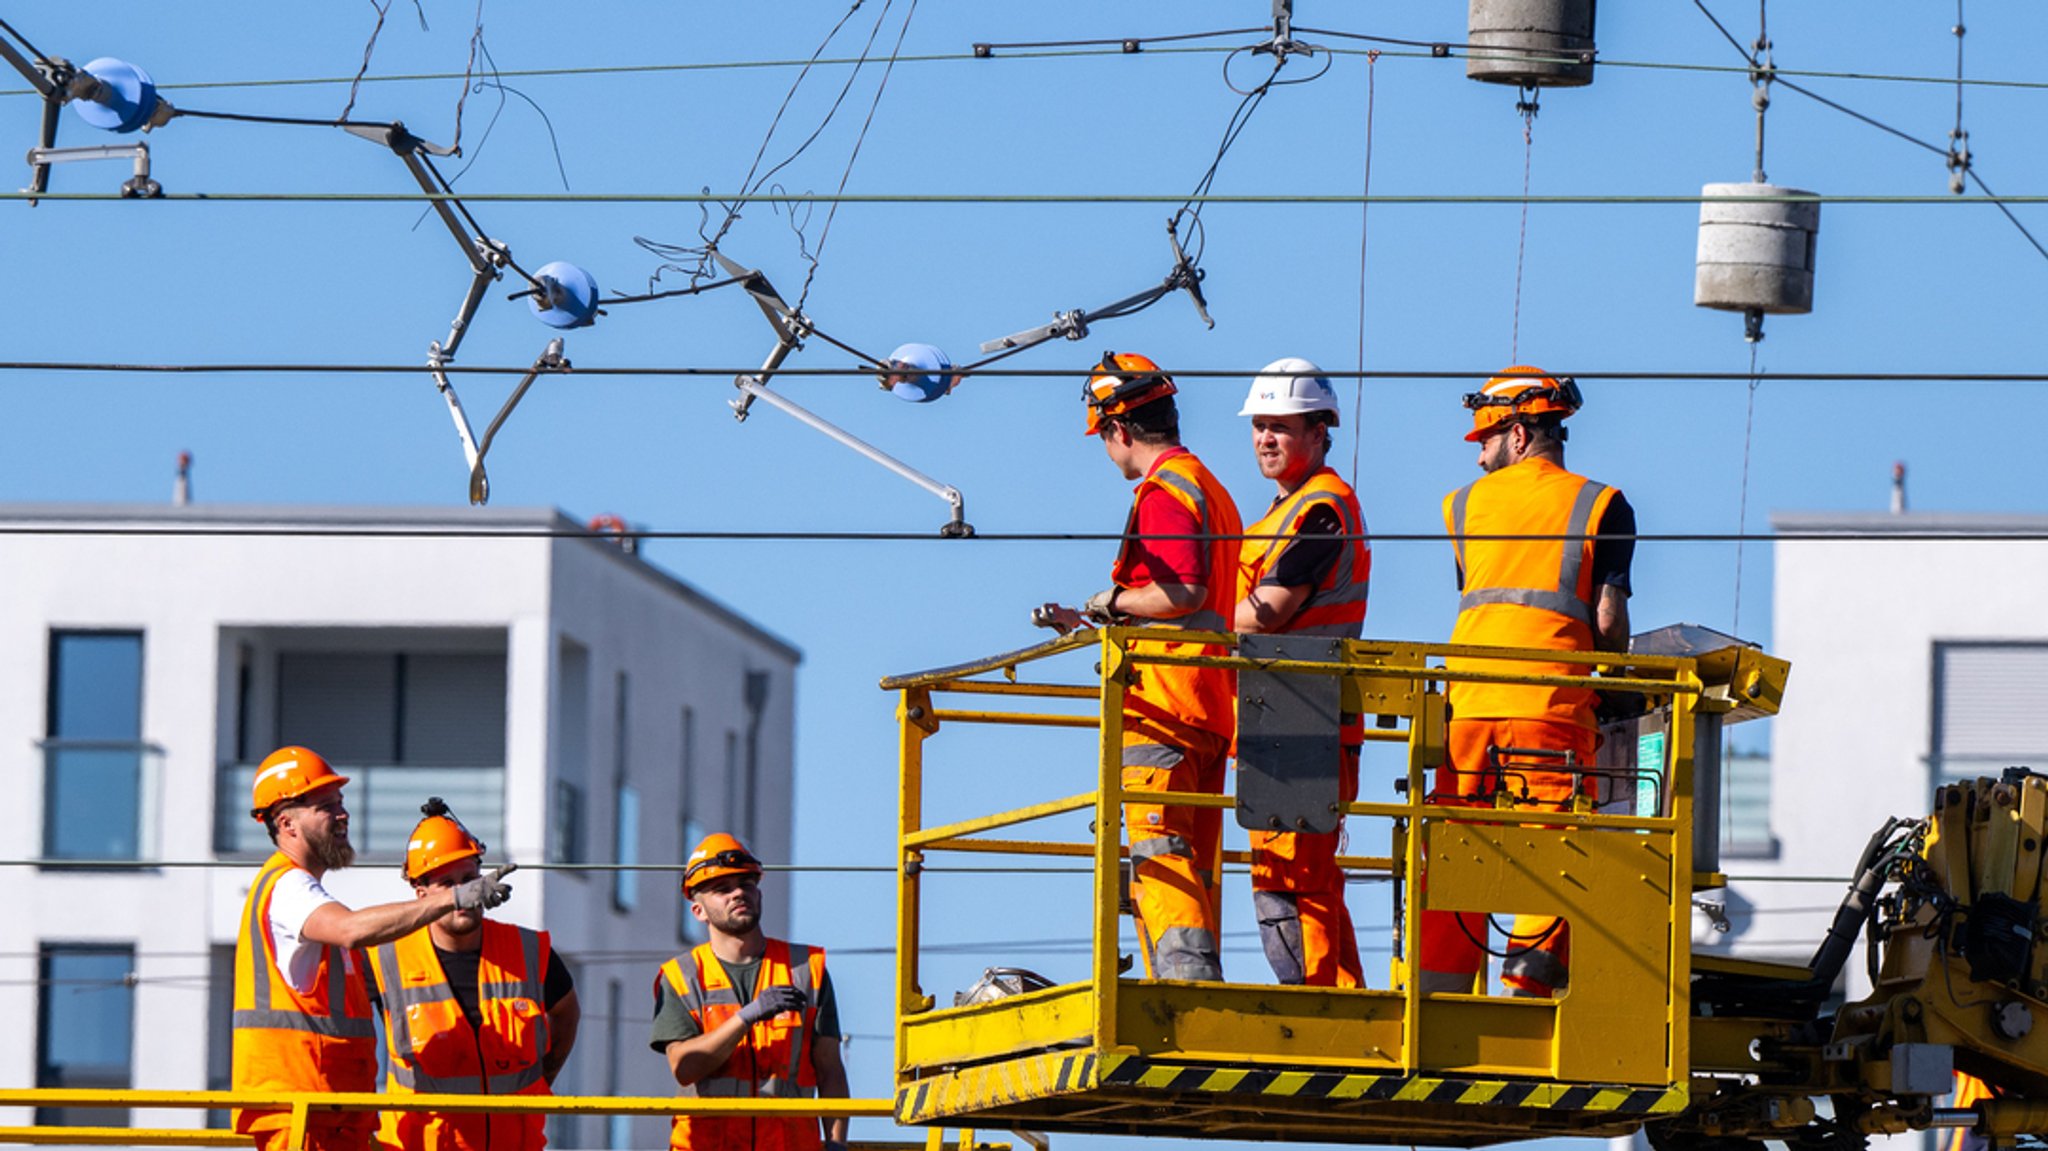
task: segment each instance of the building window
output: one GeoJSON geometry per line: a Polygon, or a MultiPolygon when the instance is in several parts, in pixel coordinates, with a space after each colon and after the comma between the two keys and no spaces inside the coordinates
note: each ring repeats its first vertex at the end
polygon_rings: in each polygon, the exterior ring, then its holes
{"type": "Polygon", "coordinates": [[[743,814],[747,805],[743,795],[744,781],[741,770],[739,734],[729,729],[724,735],[724,820],[723,829],[729,833],[741,836],[752,849],[750,830],[743,825],[743,814]]]}
{"type": "MultiPolygon", "coordinates": [[[[131,946],[44,944],[39,955],[40,992],[37,1025],[37,1088],[126,1089],[132,1086],[134,952],[131,946]]],[[[40,1125],[89,1126],[128,1126],[129,1118],[126,1109],[36,1108],[35,1122],[40,1125]]]]}
{"type": "Polygon", "coordinates": [[[1985,776],[1997,778],[2007,766],[2026,766],[2048,773],[2048,713],[2039,703],[2048,693],[2048,642],[1935,642],[1932,655],[1932,715],[1929,760],[1932,785],[1985,776]]]}
{"type": "Polygon", "coordinates": [[[553,778],[546,859],[552,863],[582,863],[587,857],[584,830],[583,797],[587,783],[590,734],[590,708],[589,659],[587,649],[564,638],[559,649],[553,778]]]}
{"type": "MultiPolygon", "coordinates": [[[[313,747],[351,781],[347,793],[353,843],[368,859],[401,858],[423,800],[437,794],[486,842],[499,842],[503,832],[507,662],[503,652],[393,650],[389,647],[370,650],[285,650],[274,653],[274,699],[265,700],[275,718],[271,740],[240,740],[245,753],[259,753],[279,744],[313,747]]],[[[246,802],[256,765],[243,756],[222,768],[216,811],[216,842],[223,854],[264,854],[272,849],[261,825],[249,819],[246,802]]],[[[252,725],[248,713],[261,709],[253,682],[245,690],[243,731],[252,725]]]]}
{"type": "Polygon", "coordinates": [[[632,869],[639,863],[639,794],[630,783],[630,734],[629,713],[630,683],[627,673],[621,671],[616,678],[616,700],[613,737],[614,759],[613,863],[618,866],[612,873],[612,904],[620,912],[633,912],[638,906],[638,872],[632,869]]]}
{"type": "MultiPolygon", "coordinates": [[[[698,794],[695,715],[692,707],[684,706],[681,718],[681,747],[679,769],[679,824],[680,850],[684,861],[708,833],[698,815],[698,794]]],[[[680,895],[678,930],[678,939],[682,944],[693,945],[707,941],[708,935],[703,925],[691,914],[689,897],[680,895]]]]}
{"type": "Polygon", "coordinates": [[[44,765],[43,856],[51,860],[141,860],[153,853],[159,757],[142,740],[143,635],[139,632],[59,632],[50,635],[46,737],[42,742],[44,765]]]}
{"type": "Polygon", "coordinates": [[[1770,826],[1770,756],[1760,751],[1731,749],[1724,758],[1721,797],[1721,853],[1724,858],[1745,859],[1776,859],[1779,854],[1779,843],[1770,826]]]}

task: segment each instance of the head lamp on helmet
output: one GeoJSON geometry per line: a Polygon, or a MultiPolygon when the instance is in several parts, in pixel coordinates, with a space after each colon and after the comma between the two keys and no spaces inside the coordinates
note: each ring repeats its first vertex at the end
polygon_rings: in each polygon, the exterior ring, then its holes
{"type": "Polygon", "coordinates": [[[444,800],[436,795],[421,806],[422,818],[409,837],[403,874],[409,881],[418,881],[428,874],[449,864],[466,859],[481,858],[487,846],[469,831],[454,815],[444,800]]]}
{"type": "Polygon", "coordinates": [[[733,836],[721,832],[706,837],[688,857],[681,883],[682,890],[687,896],[698,885],[730,875],[743,874],[758,877],[763,873],[762,863],[733,836]]]}
{"type": "Polygon", "coordinates": [[[1464,407],[1473,412],[1474,425],[1464,438],[1467,442],[1478,442],[1499,431],[1533,417],[1554,415],[1561,420],[1574,414],[1583,404],[1583,395],[1571,376],[1548,376],[1539,369],[1515,365],[1489,381],[1483,390],[1463,396],[1464,407]]]}
{"type": "Polygon", "coordinates": [[[1098,435],[1104,419],[1120,416],[1153,401],[1174,395],[1177,389],[1172,379],[1150,358],[1138,354],[1106,352],[1084,386],[1082,398],[1088,409],[1085,435],[1098,435]]]}

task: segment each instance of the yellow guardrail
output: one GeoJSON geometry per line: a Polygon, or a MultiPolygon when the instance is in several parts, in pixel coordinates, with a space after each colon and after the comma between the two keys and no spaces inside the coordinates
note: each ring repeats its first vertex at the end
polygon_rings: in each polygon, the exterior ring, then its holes
{"type": "MultiPolygon", "coordinates": [[[[0,1089],[0,1107],[217,1110],[244,1108],[284,1111],[292,1116],[288,1149],[302,1151],[307,1118],[318,1111],[404,1111],[676,1116],[875,1118],[894,1116],[891,1099],[717,1099],[589,1096],[492,1096],[415,1094],[57,1089],[0,1089]]],[[[0,1128],[0,1144],[206,1147],[249,1146],[249,1137],[221,1129],[38,1125],[0,1128]]],[[[977,1142],[971,1130],[960,1130],[958,1140],[948,1140],[944,1128],[931,1128],[922,1141],[897,1143],[855,1140],[849,1144],[852,1151],[956,1147],[963,1151],[1007,1151],[1008,1145],[977,1142]]]]}

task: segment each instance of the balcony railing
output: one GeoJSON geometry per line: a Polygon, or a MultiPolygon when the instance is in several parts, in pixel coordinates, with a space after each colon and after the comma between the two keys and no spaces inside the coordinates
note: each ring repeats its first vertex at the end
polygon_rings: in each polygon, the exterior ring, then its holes
{"type": "Polygon", "coordinates": [[[51,738],[38,742],[44,758],[42,858],[59,865],[67,861],[143,861],[157,858],[160,840],[163,749],[151,743],[134,741],[51,738]]]}
{"type": "MultiPolygon", "coordinates": [[[[410,833],[421,817],[419,807],[430,796],[442,796],[465,826],[488,844],[503,842],[505,791],[505,769],[501,766],[364,765],[335,763],[334,768],[351,780],[344,793],[350,817],[350,838],[361,858],[394,861],[402,858],[410,833]]],[[[263,824],[249,816],[249,801],[257,764],[223,764],[219,770],[216,793],[215,850],[222,855],[263,855],[273,850],[263,824]]]]}

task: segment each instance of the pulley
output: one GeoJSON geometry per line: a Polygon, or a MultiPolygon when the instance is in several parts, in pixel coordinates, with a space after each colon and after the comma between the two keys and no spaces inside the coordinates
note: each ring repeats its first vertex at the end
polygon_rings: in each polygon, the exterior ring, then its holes
{"type": "Polygon", "coordinates": [[[1595,0],[1469,0],[1466,66],[1467,77],[1485,82],[1529,88],[1577,87],[1592,83],[1595,54],[1595,0]]]}

